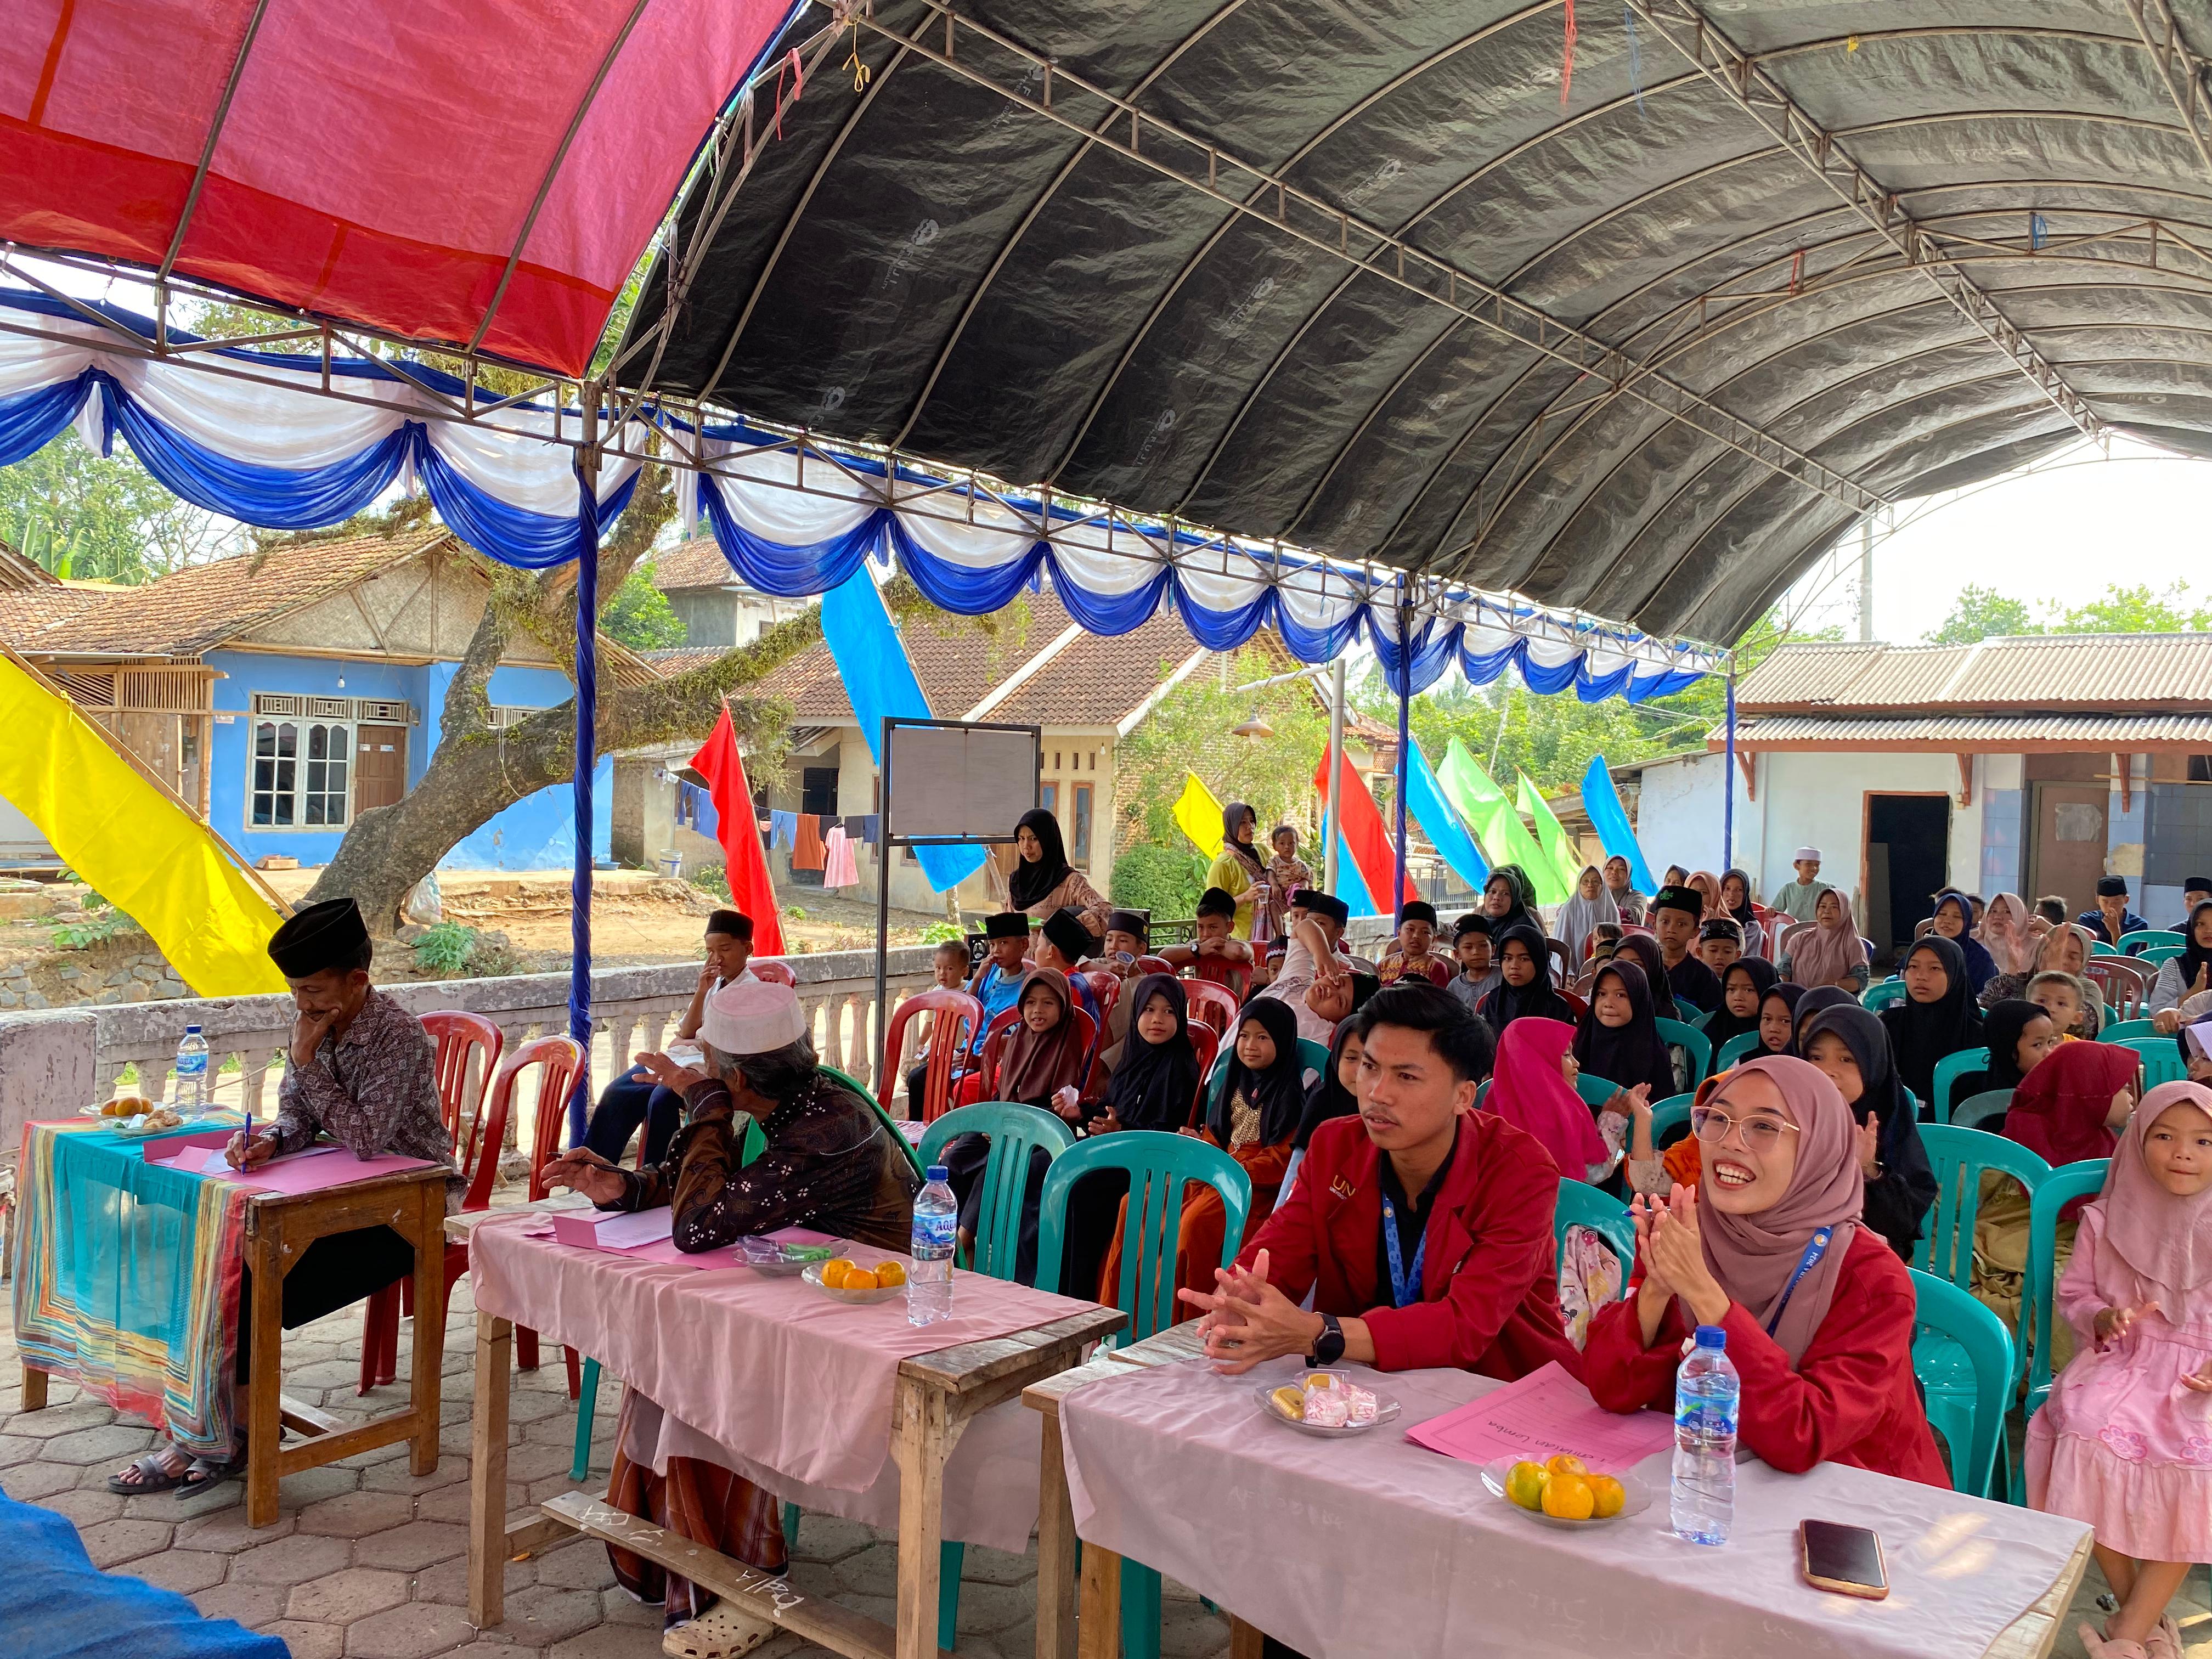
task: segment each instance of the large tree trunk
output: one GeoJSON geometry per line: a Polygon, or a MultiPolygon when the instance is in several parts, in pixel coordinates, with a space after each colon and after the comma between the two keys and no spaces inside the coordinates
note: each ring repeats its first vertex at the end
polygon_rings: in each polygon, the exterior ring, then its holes
{"type": "MultiPolygon", "coordinates": [[[[310,902],[349,894],[357,900],[374,934],[390,934],[407,895],[450,849],[503,809],[544,788],[572,780],[575,759],[574,701],[537,712],[500,732],[491,728],[489,679],[518,629],[541,640],[561,659],[574,662],[574,569],[532,575],[495,568],[491,599],[445,696],[439,744],[422,779],[398,803],[359,813],[308,896],[310,902]]],[[[642,686],[620,689],[601,675],[596,733],[599,754],[707,736],[727,698],[740,742],[751,752],[773,743],[783,729],[788,707],[772,697],[742,696],[822,637],[818,605],[699,668],[642,686]]],[[[673,502],[664,469],[650,468],[600,558],[600,593],[611,596],[670,516],[673,502]]],[[[932,610],[911,584],[900,578],[886,586],[884,598],[896,616],[932,610]]]]}

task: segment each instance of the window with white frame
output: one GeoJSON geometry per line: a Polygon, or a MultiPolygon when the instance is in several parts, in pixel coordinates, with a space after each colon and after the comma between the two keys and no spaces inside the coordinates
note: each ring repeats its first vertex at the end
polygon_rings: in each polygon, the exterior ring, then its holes
{"type": "Polygon", "coordinates": [[[354,744],[351,724],[322,720],[261,717],[253,721],[250,769],[249,823],[255,828],[337,828],[349,823],[349,779],[354,744]]]}

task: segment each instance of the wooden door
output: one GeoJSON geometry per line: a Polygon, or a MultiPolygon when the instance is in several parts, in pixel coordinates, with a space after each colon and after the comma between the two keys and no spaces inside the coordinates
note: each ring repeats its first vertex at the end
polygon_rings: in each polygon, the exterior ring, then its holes
{"type": "Polygon", "coordinates": [[[361,724],[356,732],[355,815],[373,808],[397,804],[406,792],[407,761],[406,728],[403,726],[361,724]]]}
{"type": "Polygon", "coordinates": [[[2033,783],[2032,855],[2030,864],[2030,898],[2054,893],[2064,896],[2069,915],[2094,908],[2095,883],[2105,873],[2108,835],[2109,793],[2105,783],[2048,781],[2033,783]]]}

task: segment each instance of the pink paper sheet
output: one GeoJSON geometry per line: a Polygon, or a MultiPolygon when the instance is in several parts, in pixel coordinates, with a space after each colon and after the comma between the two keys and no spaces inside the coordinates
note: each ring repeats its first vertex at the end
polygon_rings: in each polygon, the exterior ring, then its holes
{"type": "Polygon", "coordinates": [[[1601,1472],[1620,1472],[1673,1445],[1672,1418],[1651,1411],[1621,1416],[1598,1407],[1584,1387],[1554,1361],[1522,1379],[1406,1430],[1406,1437],[1431,1449],[1480,1466],[1505,1455],[1540,1462],[1560,1454],[1573,1455],[1601,1472]]]}
{"type": "Polygon", "coordinates": [[[427,1160],[389,1155],[363,1159],[343,1149],[312,1158],[278,1162],[250,1170],[230,1170],[206,1176],[281,1194],[295,1195],[407,1170],[434,1167],[427,1160]]]}
{"type": "MultiPolygon", "coordinates": [[[[1095,1305],[962,1271],[955,1275],[955,1318],[923,1328],[908,1324],[903,1297],[864,1306],[836,1301],[794,1276],[768,1277],[736,1266],[703,1269],[696,1255],[663,1264],[642,1250],[622,1255],[571,1248],[526,1236],[538,1218],[526,1213],[480,1223],[471,1238],[471,1274],[477,1306],[591,1356],[677,1419],[750,1462],[797,1480],[858,1493],[875,1484],[887,1459],[898,1362],[908,1357],[1045,1325],[1095,1305]]],[[[866,1249],[864,1259],[895,1257],[897,1253],[866,1249]]]]}

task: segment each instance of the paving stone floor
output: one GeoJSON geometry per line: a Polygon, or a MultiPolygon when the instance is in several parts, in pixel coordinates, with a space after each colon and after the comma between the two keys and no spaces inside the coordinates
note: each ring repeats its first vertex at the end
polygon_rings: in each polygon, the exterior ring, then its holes
{"type": "MultiPolygon", "coordinates": [[[[648,1659],[659,1653],[660,1614],[617,1589],[603,1547],[581,1539],[507,1570],[507,1620],[481,1633],[466,1622],[465,1574],[473,1310],[465,1279],[456,1285],[445,1354],[441,1467],[427,1478],[408,1474],[404,1446],[386,1448],[285,1480],[279,1521],[264,1529],[245,1528],[236,1481],[185,1503],[170,1492],[125,1498],[106,1491],[106,1475],[153,1444],[152,1431],[55,1382],[45,1411],[24,1413],[6,1297],[0,1295],[0,1491],[70,1516],[95,1564],[185,1593],[203,1612],[283,1636],[296,1659],[420,1659],[535,1649],[555,1659],[648,1659]]],[[[860,1524],[815,1515],[805,1520],[789,1575],[799,1589],[890,1622],[896,1581],[895,1541],[860,1524]]],[[[516,1374],[508,1501],[514,1516],[566,1489],[575,1419],[557,1349],[548,1347],[539,1371],[516,1374]]],[[[1035,1547],[1022,1558],[971,1547],[963,1572],[958,1651],[963,1659],[1029,1659],[1033,1652],[1035,1547]]],[[[399,1382],[363,1398],[356,1395],[362,1314],[356,1307],[286,1336],[286,1392],[349,1421],[404,1400],[410,1327],[403,1323],[399,1382]]],[[[1227,1652],[1227,1624],[1172,1581],[1164,1585],[1163,1652],[1170,1659],[1198,1659],[1227,1652]]],[[[2207,1573],[2199,1567],[2174,1608],[2191,1659],[2212,1659],[2207,1573]]],[[[603,1382],[592,1456],[594,1480],[605,1481],[619,1386],[603,1382]]],[[[2105,1586],[2093,1567],[2054,1651],[2058,1659],[2082,1659],[2074,1626],[2105,1586]]],[[[825,1651],[787,1636],[757,1650],[763,1659],[813,1659],[825,1651]]]]}

